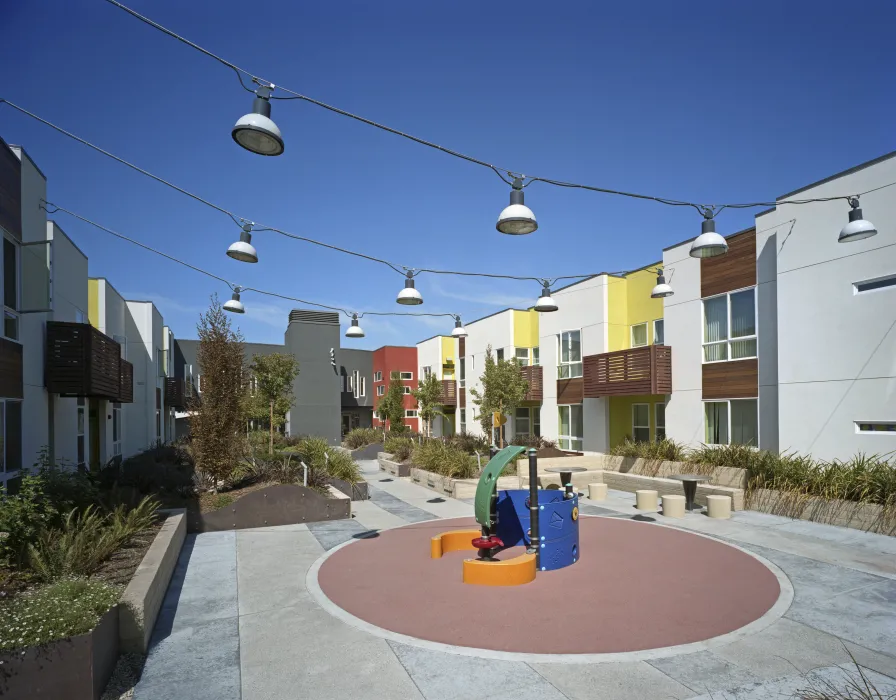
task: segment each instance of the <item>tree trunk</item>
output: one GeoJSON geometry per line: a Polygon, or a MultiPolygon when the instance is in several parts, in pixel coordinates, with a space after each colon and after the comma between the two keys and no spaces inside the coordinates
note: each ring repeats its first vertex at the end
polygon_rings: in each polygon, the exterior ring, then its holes
{"type": "Polygon", "coordinates": [[[270,403],[270,425],[269,450],[269,454],[273,454],[273,442],[274,420],[274,403],[272,400],[270,403]]]}

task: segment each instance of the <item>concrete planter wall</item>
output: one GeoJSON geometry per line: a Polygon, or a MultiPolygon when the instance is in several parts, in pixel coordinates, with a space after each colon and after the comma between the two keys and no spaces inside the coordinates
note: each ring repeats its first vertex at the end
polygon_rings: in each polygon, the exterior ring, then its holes
{"type": "Polygon", "coordinates": [[[99,700],[116,664],[119,654],[119,607],[115,606],[102,617],[96,627],[90,632],[14,653],[0,653],[0,697],[21,700],[99,700]]]}
{"type": "MultiPolygon", "coordinates": [[[[456,499],[467,499],[474,498],[479,478],[458,479],[445,476],[414,467],[410,471],[411,480],[415,483],[456,499]]],[[[498,478],[497,489],[515,489],[520,488],[520,478],[515,476],[506,476],[498,478]]]]}
{"type": "Polygon", "coordinates": [[[184,508],[168,511],[168,516],[146,553],[123,594],[119,614],[119,629],[120,647],[123,652],[146,654],[150,637],[185,538],[187,520],[184,508]]]}
{"type": "Polygon", "coordinates": [[[777,515],[888,535],[896,537],[896,512],[887,513],[882,506],[875,504],[867,504],[838,500],[827,500],[816,497],[764,489],[757,489],[749,494],[747,504],[750,509],[777,515]]]}
{"type": "Polygon", "coordinates": [[[366,481],[362,481],[352,484],[343,480],[331,477],[330,482],[331,486],[335,487],[338,491],[347,496],[353,501],[369,500],[368,485],[366,481]]]}
{"type": "Polygon", "coordinates": [[[391,454],[381,452],[376,456],[381,470],[385,471],[395,477],[409,477],[411,468],[410,465],[405,464],[394,461],[391,454]]]}

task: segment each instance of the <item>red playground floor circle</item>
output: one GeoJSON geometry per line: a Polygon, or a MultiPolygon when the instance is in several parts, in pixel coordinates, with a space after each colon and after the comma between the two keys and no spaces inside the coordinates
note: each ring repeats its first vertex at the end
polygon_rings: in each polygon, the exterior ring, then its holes
{"type": "MultiPolygon", "coordinates": [[[[619,518],[583,517],[580,521],[580,561],[562,570],[538,573],[535,582],[515,587],[486,587],[462,583],[462,559],[476,556],[473,551],[448,553],[440,559],[430,559],[430,537],[446,531],[477,527],[472,519],[435,520],[384,531],[371,538],[360,539],[333,552],[320,566],[317,582],[327,599],[348,613],[379,628],[424,640],[463,647],[536,654],[596,654],[640,651],[699,642],[730,633],[762,617],[778,600],[781,590],[776,574],[758,559],[732,545],[681,530],[619,518]]],[[[500,558],[511,558],[524,551],[520,548],[504,551],[500,558]]]]}

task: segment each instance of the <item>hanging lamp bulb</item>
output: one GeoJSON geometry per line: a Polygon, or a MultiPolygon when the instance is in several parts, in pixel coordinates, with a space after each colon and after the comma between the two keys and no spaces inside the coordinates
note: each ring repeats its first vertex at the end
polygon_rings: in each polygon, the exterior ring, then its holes
{"type": "Polygon", "coordinates": [[[358,320],[358,314],[354,312],[352,319],[350,327],[346,330],[345,336],[349,338],[360,338],[365,337],[364,331],[360,328],[358,320]]]}
{"type": "Polygon", "coordinates": [[[859,240],[873,236],[877,234],[877,230],[871,222],[863,219],[862,210],[859,205],[859,198],[858,196],[849,198],[851,209],[848,223],[844,226],[839,235],[838,242],[849,242],[859,240]]]}
{"type": "Polygon", "coordinates": [[[651,298],[662,298],[671,296],[675,293],[668,283],[667,285],[662,268],[657,268],[657,283],[651,293],[651,298]]]}
{"type": "Polygon", "coordinates": [[[251,243],[252,223],[245,223],[242,228],[239,240],[231,245],[226,252],[228,256],[238,261],[250,263],[258,263],[258,258],[256,249],[251,243]]]}
{"type": "Polygon", "coordinates": [[[243,148],[257,154],[267,156],[276,156],[282,154],[284,150],[284,143],[279,128],[270,118],[271,111],[270,96],[275,86],[262,85],[256,91],[252,111],[239,119],[232,130],[232,137],[243,148]]]}
{"type": "Polygon", "coordinates": [[[533,212],[524,203],[523,183],[521,178],[514,178],[512,185],[512,190],[510,194],[510,205],[503,209],[500,214],[496,226],[497,230],[502,233],[512,235],[522,235],[531,233],[537,230],[538,226],[533,212]]]}
{"type": "Polygon", "coordinates": [[[464,338],[468,335],[462,324],[459,316],[455,316],[455,326],[451,333],[451,336],[457,338],[464,338]]]}
{"type": "Polygon", "coordinates": [[[558,310],[558,307],[551,296],[551,291],[547,283],[545,283],[541,294],[533,308],[538,312],[554,312],[558,310]]]}
{"type": "Polygon", "coordinates": [[[715,223],[712,211],[708,209],[704,211],[704,220],[702,223],[702,232],[693,242],[689,252],[691,257],[700,258],[708,258],[726,254],[728,250],[728,245],[724,238],[715,231],[715,223]]]}
{"type": "Polygon", "coordinates": [[[396,300],[398,304],[405,305],[419,305],[423,303],[422,295],[416,290],[412,272],[408,270],[404,286],[398,295],[396,300]]]}
{"type": "Polygon", "coordinates": [[[241,314],[245,313],[245,308],[243,304],[240,300],[240,295],[241,287],[236,287],[233,292],[231,300],[227,301],[223,306],[223,309],[228,312],[241,314]]]}

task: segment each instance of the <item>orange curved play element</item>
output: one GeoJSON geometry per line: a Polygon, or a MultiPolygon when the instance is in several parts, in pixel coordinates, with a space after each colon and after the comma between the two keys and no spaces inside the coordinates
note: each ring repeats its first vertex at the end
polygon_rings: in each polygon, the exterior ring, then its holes
{"type": "Polygon", "coordinates": [[[443,554],[454,551],[465,550],[477,550],[472,544],[473,539],[482,535],[480,529],[470,529],[468,530],[462,530],[445,532],[431,538],[431,558],[441,558],[443,554]]]}
{"type": "Polygon", "coordinates": [[[512,586],[526,584],[536,579],[536,558],[534,554],[527,553],[517,557],[502,561],[484,561],[477,559],[468,559],[463,561],[463,582],[469,584],[495,586],[512,586]]]}

